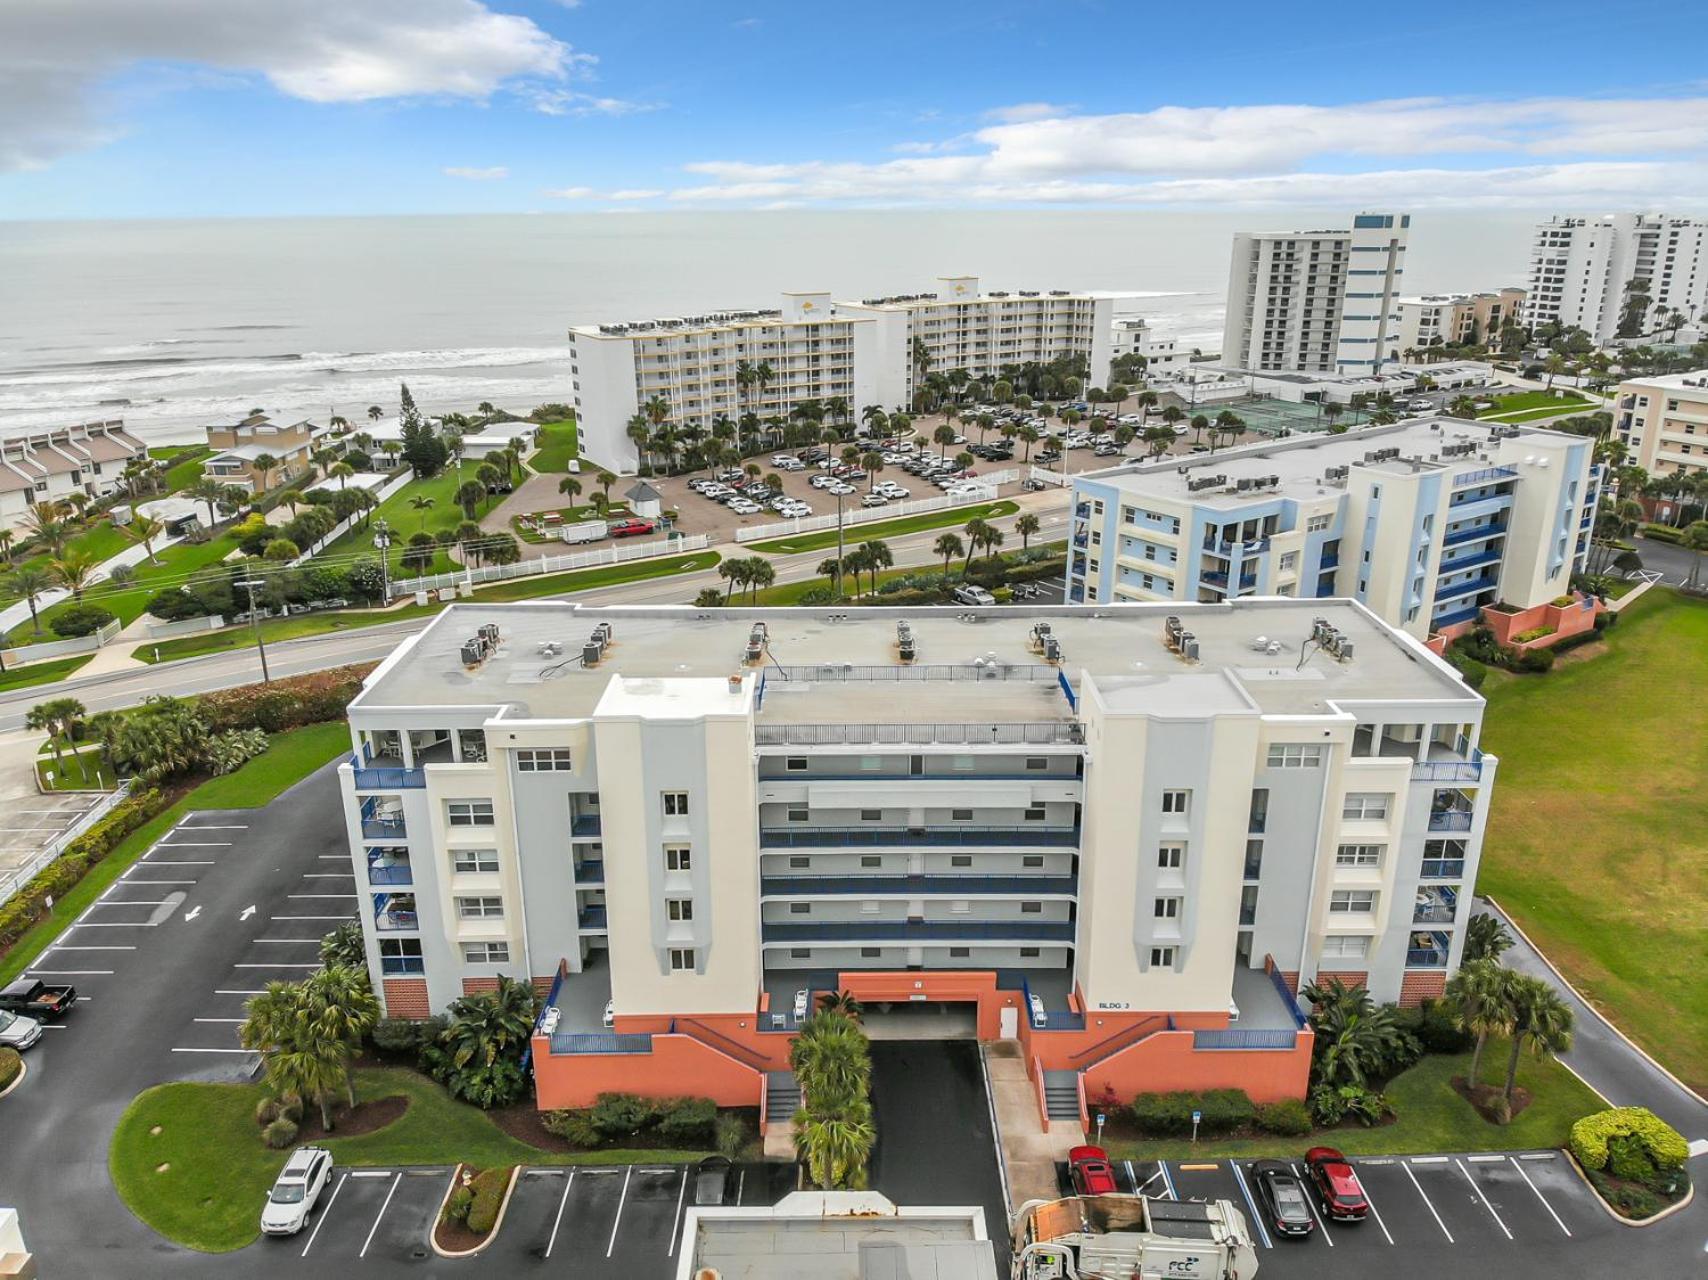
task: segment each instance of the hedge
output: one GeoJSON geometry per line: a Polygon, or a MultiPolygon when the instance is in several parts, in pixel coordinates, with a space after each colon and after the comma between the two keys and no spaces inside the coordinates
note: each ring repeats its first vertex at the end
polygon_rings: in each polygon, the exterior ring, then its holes
{"type": "Polygon", "coordinates": [[[1143,1093],[1135,1097],[1130,1107],[1134,1123],[1146,1136],[1167,1137],[1189,1135],[1193,1132],[1192,1115],[1194,1111],[1201,1112],[1198,1133],[1202,1136],[1226,1134],[1253,1124],[1256,1113],[1250,1098],[1239,1089],[1218,1089],[1199,1092],[1143,1093]]]}
{"type": "Polygon", "coordinates": [[[1683,540],[1682,530],[1667,525],[1655,523],[1647,523],[1642,526],[1641,535],[1648,539],[1676,545],[1681,544],[1683,540]]]}
{"type": "Polygon", "coordinates": [[[201,695],[196,704],[213,731],[258,727],[270,733],[345,718],[348,705],[360,690],[362,681],[378,664],[365,662],[278,680],[265,684],[251,684],[201,695]]]}
{"type": "Polygon", "coordinates": [[[9,1047],[0,1047],[0,1090],[4,1090],[14,1082],[23,1069],[22,1058],[18,1051],[9,1047]]]}
{"type": "Polygon", "coordinates": [[[1682,1168],[1689,1156],[1688,1142],[1677,1131],[1646,1108],[1621,1106],[1584,1117],[1575,1122],[1570,1130],[1569,1147],[1575,1158],[1587,1169],[1600,1170],[1607,1166],[1610,1156],[1610,1144],[1623,1137],[1633,1137],[1639,1140],[1658,1169],[1667,1170],[1682,1168]]]}
{"type": "Polygon", "coordinates": [[[47,899],[61,897],[81,880],[91,866],[101,861],[128,835],[164,809],[169,801],[158,790],[150,789],[133,793],[69,844],[61,855],[23,886],[16,895],[0,907],[0,951],[6,950],[48,913],[47,899]]]}
{"type": "Polygon", "coordinates": [[[472,1185],[473,1196],[466,1219],[466,1225],[471,1232],[482,1235],[489,1233],[496,1224],[511,1176],[510,1167],[501,1167],[486,1170],[475,1176],[472,1185]]]}

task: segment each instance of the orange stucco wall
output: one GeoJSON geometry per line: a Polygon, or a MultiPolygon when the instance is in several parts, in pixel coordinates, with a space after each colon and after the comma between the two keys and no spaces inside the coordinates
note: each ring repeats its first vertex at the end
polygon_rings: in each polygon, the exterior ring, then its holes
{"type": "Polygon", "coordinates": [[[1195,1050],[1191,1033],[1187,1031],[1162,1032],[1144,1039],[1087,1070],[1084,1083],[1087,1100],[1094,1103],[1109,1098],[1127,1102],[1138,1093],[1231,1088],[1243,1089],[1256,1103],[1303,1098],[1307,1090],[1313,1038],[1309,1030],[1299,1034],[1292,1050],[1195,1050]]]}
{"type": "Polygon", "coordinates": [[[1544,603],[1514,613],[1488,608],[1482,609],[1481,620],[1494,634],[1498,643],[1524,649],[1550,647],[1567,637],[1593,629],[1595,616],[1608,610],[1599,599],[1591,597],[1591,607],[1586,608],[1576,603],[1565,606],[1544,603]],[[1555,627],[1552,634],[1525,643],[1514,643],[1512,636],[1542,626],[1555,627]]]}
{"type": "Polygon", "coordinates": [[[625,1092],[651,1097],[694,1096],[711,1098],[723,1107],[758,1107],[764,1091],[764,1074],[683,1034],[662,1034],[653,1036],[651,1054],[551,1054],[549,1036],[535,1036],[532,1044],[537,1106],[543,1110],[587,1107],[603,1092],[625,1092]]]}

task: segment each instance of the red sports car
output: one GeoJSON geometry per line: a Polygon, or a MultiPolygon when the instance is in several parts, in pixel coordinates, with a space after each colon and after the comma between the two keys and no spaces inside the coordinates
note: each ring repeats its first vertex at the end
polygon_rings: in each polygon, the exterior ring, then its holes
{"type": "Polygon", "coordinates": [[[1306,1152],[1305,1162],[1311,1183],[1316,1191],[1325,1217],[1345,1221],[1361,1221],[1368,1215],[1369,1205],[1356,1172],[1340,1151],[1329,1147],[1315,1147],[1306,1152]]]}
{"type": "Polygon", "coordinates": [[[1105,1150],[1097,1146],[1083,1145],[1071,1149],[1068,1156],[1072,1182],[1077,1193],[1083,1195],[1104,1195],[1117,1193],[1118,1189],[1113,1171],[1105,1150]]]}

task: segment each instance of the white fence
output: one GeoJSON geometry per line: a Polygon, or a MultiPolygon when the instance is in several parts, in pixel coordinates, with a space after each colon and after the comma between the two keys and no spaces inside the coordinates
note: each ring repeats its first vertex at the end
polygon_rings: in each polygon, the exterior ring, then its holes
{"type": "MultiPolygon", "coordinates": [[[[322,551],[362,521],[368,512],[357,512],[350,517],[337,523],[329,532],[312,544],[290,562],[292,567],[299,566],[322,551]]],[[[377,503],[385,501],[407,485],[413,477],[413,470],[405,469],[389,479],[373,492],[377,503]]]]}
{"type": "Polygon", "coordinates": [[[7,668],[19,664],[93,652],[112,640],[122,628],[122,624],[115,618],[87,636],[30,644],[0,651],[0,659],[7,668]]]}
{"type": "Polygon", "coordinates": [[[211,615],[166,622],[153,622],[146,624],[146,631],[149,637],[156,640],[201,633],[222,628],[227,624],[222,615],[211,615]]]}
{"type": "Polygon", "coordinates": [[[1064,488],[1070,488],[1073,482],[1073,477],[1065,473],[1034,465],[1030,469],[1030,478],[1047,485],[1064,488]]]}
{"type": "Polygon", "coordinates": [[[128,779],[120,783],[117,789],[104,795],[69,827],[51,840],[26,863],[0,875],[0,905],[7,901],[35,876],[61,855],[68,844],[109,812],[115,805],[129,794],[132,784],[128,779]]]}
{"type": "Polygon", "coordinates": [[[598,550],[519,561],[513,564],[465,568],[456,572],[392,581],[391,590],[393,597],[453,588],[471,583],[475,584],[550,574],[700,551],[712,545],[709,535],[701,534],[642,544],[616,545],[598,550]]]}
{"type": "MultiPolygon", "coordinates": [[[[1017,469],[974,477],[968,484],[976,487],[976,491],[954,496],[944,495],[871,508],[858,507],[842,512],[840,523],[844,529],[964,506],[985,504],[996,499],[998,485],[1019,480],[1017,469]]],[[[757,526],[738,528],[735,536],[739,544],[838,528],[839,516],[830,515],[803,517],[757,526]]]]}

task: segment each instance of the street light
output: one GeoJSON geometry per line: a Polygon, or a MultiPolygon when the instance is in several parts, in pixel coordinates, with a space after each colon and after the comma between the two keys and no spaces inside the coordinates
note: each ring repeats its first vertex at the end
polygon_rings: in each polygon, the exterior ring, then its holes
{"type": "Polygon", "coordinates": [[[844,536],[843,503],[844,495],[839,492],[832,495],[836,498],[837,506],[837,525],[838,539],[837,576],[836,581],[838,597],[842,594],[842,589],[844,570],[844,536]]]}
{"type": "Polygon", "coordinates": [[[260,658],[264,683],[270,683],[270,678],[262,634],[260,629],[258,608],[255,593],[257,588],[265,585],[264,580],[256,578],[248,578],[233,584],[239,587],[247,589],[249,596],[251,621],[260,658]]]}
{"type": "Polygon", "coordinates": [[[386,521],[382,518],[376,521],[376,530],[373,540],[373,544],[380,554],[382,569],[382,608],[389,605],[389,562],[388,549],[391,544],[390,530],[386,521]]]}

